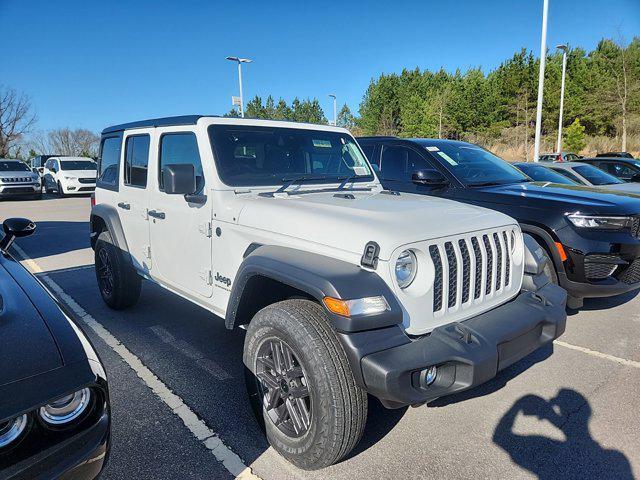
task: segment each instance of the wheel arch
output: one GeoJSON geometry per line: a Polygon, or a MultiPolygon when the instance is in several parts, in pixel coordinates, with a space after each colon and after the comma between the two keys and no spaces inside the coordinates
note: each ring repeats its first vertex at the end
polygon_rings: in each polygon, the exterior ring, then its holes
{"type": "Polygon", "coordinates": [[[225,321],[227,328],[232,329],[235,325],[248,323],[256,312],[268,305],[277,301],[293,298],[306,298],[317,302],[324,307],[322,300],[326,296],[341,299],[352,299],[383,295],[390,307],[388,311],[374,315],[345,317],[334,314],[325,309],[333,329],[342,332],[352,332],[384,327],[402,323],[402,310],[394,295],[386,284],[377,274],[350,263],[321,255],[285,247],[271,246],[256,247],[243,261],[235,277],[227,309],[225,321]]]}
{"type": "Polygon", "coordinates": [[[122,225],[117,211],[111,206],[104,204],[100,204],[92,207],[90,218],[90,240],[91,246],[94,250],[97,239],[101,232],[107,230],[111,237],[113,243],[123,254],[124,259],[131,264],[131,258],[128,246],[122,225]]]}
{"type": "Polygon", "coordinates": [[[565,271],[564,266],[556,247],[554,238],[543,228],[538,226],[522,223],[520,224],[522,232],[528,234],[536,240],[540,246],[544,248],[549,256],[552,260],[554,267],[558,273],[562,273],[565,271]]]}

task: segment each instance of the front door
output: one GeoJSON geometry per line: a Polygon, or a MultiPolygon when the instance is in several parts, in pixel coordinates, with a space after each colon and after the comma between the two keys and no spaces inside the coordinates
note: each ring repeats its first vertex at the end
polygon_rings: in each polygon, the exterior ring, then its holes
{"type": "Polygon", "coordinates": [[[207,194],[207,176],[203,170],[197,138],[194,132],[188,131],[160,133],[158,149],[158,156],[155,160],[157,168],[148,208],[151,237],[151,253],[154,263],[154,275],[168,285],[184,292],[195,294],[205,297],[211,297],[213,291],[211,265],[211,240],[212,200],[210,196],[204,204],[188,203],[184,195],[171,195],[164,192],[162,184],[163,165],[174,164],[193,164],[196,175],[197,193],[207,194]]]}
{"type": "Polygon", "coordinates": [[[119,215],[133,262],[138,270],[147,273],[152,269],[152,263],[149,222],[147,213],[149,198],[148,163],[153,129],[137,130],[128,134],[124,138],[124,152],[120,177],[120,188],[117,205],[119,215]]]}

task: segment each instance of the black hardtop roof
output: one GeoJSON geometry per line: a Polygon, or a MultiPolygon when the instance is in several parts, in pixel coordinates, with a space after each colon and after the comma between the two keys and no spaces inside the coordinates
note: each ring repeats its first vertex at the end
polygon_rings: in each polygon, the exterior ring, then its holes
{"type": "Polygon", "coordinates": [[[218,117],[215,115],[184,115],[180,116],[165,117],[131,122],[107,127],[101,132],[103,134],[113,133],[129,129],[137,128],[169,126],[188,125],[195,125],[200,118],[205,117],[218,117]]]}

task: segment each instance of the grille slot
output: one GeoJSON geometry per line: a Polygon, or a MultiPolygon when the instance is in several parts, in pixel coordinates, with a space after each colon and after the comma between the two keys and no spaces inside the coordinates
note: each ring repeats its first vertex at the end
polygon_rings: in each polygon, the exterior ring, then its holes
{"type": "Polygon", "coordinates": [[[461,303],[466,303],[469,301],[471,284],[470,272],[471,270],[471,261],[469,252],[466,241],[461,238],[458,242],[462,258],[462,296],[461,303]]]}
{"type": "Polygon", "coordinates": [[[445,242],[445,250],[447,258],[448,266],[449,279],[448,284],[448,307],[450,308],[456,305],[457,289],[457,261],[455,253],[454,248],[451,242],[445,242]]]}
{"type": "Polygon", "coordinates": [[[636,238],[640,238],[640,217],[634,217],[632,220],[632,225],[631,229],[632,235],[636,238]]]}
{"type": "Polygon", "coordinates": [[[507,232],[503,232],[503,236],[505,248],[506,263],[505,272],[505,287],[508,287],[510,284],[510,279],[511,261],[510,254],[511,246],[509,243],[509,237],[507,236],[507,232]]]}
{"type": "Polygon", "coordinates": [[[493,253],[490,242],[487,234],[483,235],[483,241],[487,258],[486,275],[486,282],[485,295],[489,295],[492,291],[493,277],[493,253]]]}
{"type": "Polygon", "coordinates": [[[636,259],[620,276],[620,281],[630,285],[640,282],[640,259],[636,259]]]}
{"type": "Polygon", "coordinates": [[[500,290],[502,285],[501,286],[502,278],[502,256],[503,258],[502,249],[502,245],[499,238],[498,234],[494,232],[493,237],[496,249],[496,290],[500,290]]]}
{"type": "Polygon", "coordinates": [[[473,237],[471,240],[476,262],[475,269],[474,297],[474,299],[479,299],[482,291],[482,277],[483,259],[479,242],[477,238],[473,237]]]}
{"type": "Polygon", "coordinates": [[[429,252],[435,268],[435,273],[433,295],[433,311],[436,312],[442,309],[443,281],[443,268],[438,247],[432,244],[429,248],[429,252]]]}

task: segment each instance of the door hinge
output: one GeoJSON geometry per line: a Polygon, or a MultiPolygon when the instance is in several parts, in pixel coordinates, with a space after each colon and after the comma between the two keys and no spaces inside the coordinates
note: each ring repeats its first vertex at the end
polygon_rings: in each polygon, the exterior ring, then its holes
{"type": "Polygon", "coordinates": [[[146,257],[146,258],[151,259],[151,247],[148,245],[147,245],[143,247],[143,252],[146,257]]]}
{"type": "Polygon", "coordinates": [[[210,222],[206,222],[204,223],[199,225],[199,231],[208,238],[212,237],[212,223],[210,222]]]}
{"type": "Polygon", "coordinates": [[[213,285],[214,278],[213,277],[213,272],[210,270],[206,269],[202,269],[201,271],[200,269],[200,278],[208,285],[213,285]]]}

